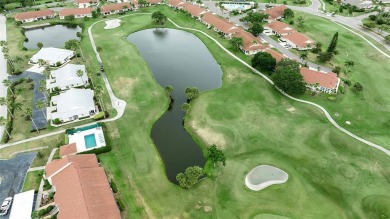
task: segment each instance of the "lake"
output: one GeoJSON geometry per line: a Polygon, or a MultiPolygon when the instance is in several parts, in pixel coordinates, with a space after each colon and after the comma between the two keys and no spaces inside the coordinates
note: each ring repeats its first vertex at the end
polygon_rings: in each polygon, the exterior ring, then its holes
{"type": "Polygon", "coordinates": [[[72,39],[80,40],[77,36],[77,32],[81,32],[83,30],[79,26],[73,27],[68,26],[64,25],[55,25],[53,26],[43,27],[38,29],[28,30],[25,31],[25,34],[29,42],[23,42],[23,46],[30,50],[38,49],[37,43],[42,42],[44,47],[49,47],[64,48],[65,42],[72,39]]]}
{"type": "Polygon", "coordinates": [[[163,88],[168,85],[173,86],[174,90],[172,94],[174,101],[171,109],[166,112],[155,124],[151,132],[151,136],[164,162],[167,176],[170,181],[177,184],[176,177],[177,174],[184,171],[187,167],[197,165],[203,167],[205,163],[205,159],[200,148],[186,131],[183,126],[183,121],[184,113],[181,109],[181,105],[186,102],[185,91],[186,87],[198,87],[200,91],[205,91],[215,89],[220,87],[222,83],[222,72],[221,68],[202,41],[192,34],[187,32],[173,29],[163,28],[157,29],[148,29],[131,34],[128,39],[132,44],[136,45],[142,56],[147,62],[155,78],[163,88]]]}

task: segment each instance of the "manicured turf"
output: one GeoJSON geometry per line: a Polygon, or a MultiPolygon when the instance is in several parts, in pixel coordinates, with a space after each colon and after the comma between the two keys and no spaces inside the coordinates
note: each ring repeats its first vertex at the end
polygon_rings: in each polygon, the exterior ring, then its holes
{"type": "MultiPolygon", "coordinates": [[[[219,167],[215,177],[202,180],[200,184],[192,190],[186,191],[172,184],[168,181],[164,172],[163,163],[150,137],[150,131],[154,123],[164,112],[168,104],[164,91],[153,78],[148,66],[139,54],[136,48],[125,39],[129,33],[154,26],[148,14],[136,16],[123,18],[121,27],[110,30],[104,30],[105,23],[98,23],[93,30],[97,45],[103,48],[101,52],[108,78],[117,96],[127,102],[126,112],[121,119],[107,124],[108,136],[107,140],[113,147],[112,151],[99,157],[109,176],[114,178],[127,208],[124,218],[250,218],[255,217],[262,218],[267,214],[296,218],[376,218],[381,215],[390,216],[390,197],[387,193],[389,181],[388,157],[340,132],[329,123],[321,112],[315,108],[294,102],[280,95],[273,87],[229,56],[203,35],[195,33],[207,46],[224,71],[222,88],[203,93],[191,104],[192,108],[186,121],[186,127],[203,149],[209,145],[209,138],[201,134],[206,132],[211,135],[222,135],[223,140],[218,146],[224,149],[227,156],[227,167],[219,167]],[[286,184],[272,186],[260,192],[249,191],[244,185],[244,178],[247,172],[259,164],[269,164],[282,169],[290,175],[286,184]]],[[[140,11],[150,11],[161,10],[180,25],[201,29],[216,37],[218,36],[196,21],[162,6],[140,11]]],[[[226,40],[220,39],[224,46],[230,45],[226,40]]],[[[89,58],[94,58],[92,52],[89,58]]]]}
{"type": "Polygon", "coordinates": [[[36,171],[28,172],[26,176],[22,191],[28,191],[33,189],[34,190],[37,192],[39,188],[40,183],[42,179],[44,172],[43,170],[39,171],[36,171]]]}
{"type": "MultiPolygon", "coordinates": [[[[363,92],[358,94],[354,92],[352,88],[346,89],[346,94],[339,93],[336,103],[326,100],[327,95],[315,96],[317,97],[305,96],[304,98],[318,103],[326,108],[340,125],[346,128],[350,131],[360,136],[390,149],[390,116],[388,116],[390,111],[390,86],[388,86],[390,79],[390,60],[365,42],[364,40],[345,29],[325,19],[313,16],[305,13],[295,12],[297,17],[301,16],[304,17],[304,28],[299,28],[296,21],[293,27],[315,40],[323,43],[323,49],[325,51],[335,32],[339,31],[339,38],[337,48],[340,54],[336,55],[331,64],[327,64],[329,67],[340,66],[344,68],[345,61],[350,60],[354,61],[355,65],[352,69],[352,72],[347,74],[343,73],[339,76],[351,80],[353,84],[359,81],[364,87],[363,92]],[[350,121],[352,125],[346,125],[345,121],[350,121]],[[333,116],[337,113],[340,116],[333,116]]],[[[314,61],[316,55],[309,55],[314,61]]]]}

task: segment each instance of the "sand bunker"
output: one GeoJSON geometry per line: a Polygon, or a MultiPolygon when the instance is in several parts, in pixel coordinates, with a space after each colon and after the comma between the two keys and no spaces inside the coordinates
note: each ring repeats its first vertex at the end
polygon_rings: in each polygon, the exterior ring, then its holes
{"type": "Polygon", "coordinates": [[[245,183],[248,188],[252,190],[257,191],[261,190],[269,186],[276,184],[281,184],[286,182],[288,178],[288,174],[282,170],[278,168],[272,166],[266,165],[260,165],[251,170],[247,175],[245,179],[245,183]]]}
{"type": "Polygon", "coordinates": [[[111,29],[119,27],[120,25],[121,20],[119,19],[115,19],[111,20],[105,21],[106,25],[104,28],[105,29],[111,29]]]}

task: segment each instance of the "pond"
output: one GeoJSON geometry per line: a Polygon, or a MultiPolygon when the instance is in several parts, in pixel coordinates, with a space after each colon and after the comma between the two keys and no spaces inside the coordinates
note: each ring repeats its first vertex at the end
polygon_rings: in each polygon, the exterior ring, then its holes
{"type": "Polygon", "coordinates": [[[200,91],[212,90],[220,87],[222,83],[222,70],[202,41],[190,33],[173,29],[163,28],[165,29],[148,29],[131,34],[128,39],[131,43],[135,44],[143,57],[148,63],[155,78],[163,88],[168,85],[173,86],[174,90],[172,94],[174,101],[171,109],[169,110],[157,121],[152,130],[151,136],[164,162],[167,176],[171,182],[177,183],[176,176],[179,172],[183,172],[187,167],[197,165],[203,167],[205,163],[205,159],[200,148],[186,131],[183,126],[183,121],[184,113],[181,109],[181,105],[186,102],[185,91],[186,87],[198,87],[200,91]]]}
{"type": "Polygon", "coordinates": [[[28,40],[27,42],[24,42],[23,46],[30,50],[38,49],[37,43],[42,42],[44,47],[50,47],[63,48],[66,41],[73,39],[79,39],[77,36],[77,32],[81,32],[83,30],[78,26],[55,25],[53,26],[43,27],[38,29],[26,30],[25,34],[28,40]]]}

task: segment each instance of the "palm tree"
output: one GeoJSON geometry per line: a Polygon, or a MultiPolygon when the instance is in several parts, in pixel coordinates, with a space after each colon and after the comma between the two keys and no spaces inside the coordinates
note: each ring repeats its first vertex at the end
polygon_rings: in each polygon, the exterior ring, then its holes
{"type": "Polygon", "coordinates": [[[102,100],[101,99],[103,94],[103,90],[102,86],[99,85],[95,87],[95,94],[98,99],[99,103],[101,107],[102,111],[104,111],[104,107],[102,103],[102,100]]]}
{"type": "Polygon", "coordinates": [[[306,52],[304,52],[300,54],[300,59],[302,59],[302,62],[308,58],[308,53],[306,52]]]}
{"type": "Polygon", "coordinates": [[[25,111],[26,116],[30,119],[31,119],[32,122],[37,132],[38,134],[39,132],[39,131],[33,119],[32,118],[32,109],[30,108],[26,108],[25,111]]]}
{"type": "Polygon", "coordinates": [[[44,114],[44,109],[46,109],[46,102],[41,100],[37,100],[35,104],[37,109],[41,110],[45,118],[46,120],[47,118],[45,112],[44,114]]]}
{"type": "Polygon", "coordinates": [[[80,68],[79,71],[78,69],[76,73],[78,77],[80,77],[83,83],[84,86],[85,84],[85,83],[82,76],[84,75],[84,73],[80,68]]]}
{"type": "Polygon", "coordinates": [[[1,116],[0,119],[0,125],[4,126],[6,128],[4,128],[10,139],[11,139],[10,133],[8,132],[7,127],[8,122],[5,118],[1,116]]]}
{"type": "Polygon", "coordinates": [[[51,74],[50,67],[48,66],[47,65],[42,73],[43,73],[43,75],[47,78],[45,79],[49,79],[51,74]]]}
{"type": "Polygon", "coordinates": [[[15,95],[12,90],[10,86],[12,83],[10,80],[6,79],[5,79],[1,82],[5,85],[4,86],[8,87],[13,95],[14,97],[15,95]]]}
{"type": "Polygon", "coordinates": [[[4,54],[8,54],[9,50],[8,47],[2,47],[2,51],[4,54]]]}
{"type": "Polygon", "coordinates": [[[90,69],[87,69],[86,74],[87,72],[87,75],[91,82],[92,88],[94,87],[92,79],[93,74],[90,69]]]}
{"type": "Polygon", "coordinates": [[[8,56],[10,55],[5,53],[3,56],[6,61],[7,59],[8,64],[11,66],[12,70],[13,73],[14,71],[14,67],[13,62],[10,56],[8,56]]]}
{"type": "Polygon", "coordinates": [[[8,106],[8,102],[6,98],[4,97],[0,97],[0,105],[2,106],[6,106],[6,107],[8,111],[12,117],[13,118],[15,118],[11,111],[10,110],[8,106]]]}
{"type": "Polygon", "coordinates": [[[346,60],[348,61],[345,61],[344,66],[347,68],[351,68],[355,65],[354,61],[350,60],[346,60]]]}
{"type": "Polygon", "coordinates": [[[102,50],[102,47],[97,47],[96,49],[99,54],[102,50]]]}
{"type": "Polygon", "coordinates": [[[46,85],[42,83],[41,82],[46,82],[43,80],[40,81],[40,84],[39,89],[38,87],[39,92],[40,92],[44,95],[46,102],[48,100],[46,96],[46,85]]]}
{"type": "Polygon", "coordinates": [[[23,104],[18,102],[17,102],[13,104],[13,108],[18,110],[22,110],[23,108],[23,104]]]}
{"type": "Polygon", "coordinates": [[[38,59],[38,63],[40,67],[41,66],[45,65],[46,61],[45,63],[45,60],[41,59],[38,59]]]}
{"type": "Polygon", "coordinates": [[[7,42],[5,40],[1,40],[0,43],[1,48],[2,47],[7,46],[7,42]]]}

